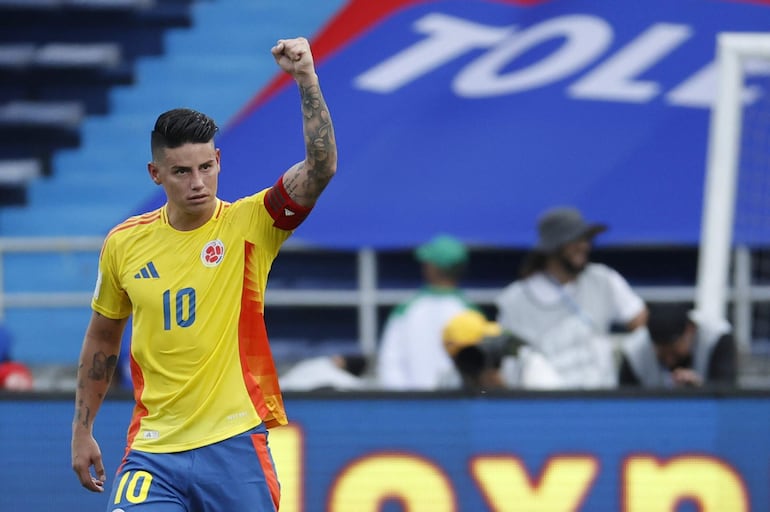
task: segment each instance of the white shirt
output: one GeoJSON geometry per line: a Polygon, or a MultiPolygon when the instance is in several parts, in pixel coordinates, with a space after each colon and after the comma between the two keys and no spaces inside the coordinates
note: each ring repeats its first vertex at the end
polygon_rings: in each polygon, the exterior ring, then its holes
{"type": "Polygon", "coordinates": [[[454,370],[453,363],[444,348],[442,338],[443,329],[450,319],[458,313],[472,307],[458,290],[442,290],[425,288],[408,302],[400,305],[392,312],[385,325],[380,343],[376,371],[379,386],[384,389],[397,390],[434,390],[439,389],[442,376],[454,370]]]}
{"type": "Polygon", "coordinates": [[[521,337],[543,354],[557,370],[565,386],[569,388],[604,388],[617,386],[617,369],[610,329],[613,322],[627,323],[643,310],[645,304],[620,274],[603,264],[591,263],[571,282],[563,286],[542,272],[508,285],[497,298],[498,322],[506,329],[521,337]]]}
{"type": "MultiPolygon", "coordinates": [[[[643,387],[672,387],[674,382],[670,371],[662,366],[658,361],[653,343],[646,328],[636,330],[635,336],[629,336],[621,347],[623,355],[643,387]]],[[[725,319],[708,317],[698,310],[694,310],[689,312],[689,318],[697,326],[693,348],[693,370],[700,378],[702,382],[707,382],[708,369],[713,350],[721,338],[732,331],[732,326],[725,319]]]]}
{"type": "MultiPolygon", "coordinates": [[[[517,389],[528,390],[553,390],[564,389],[564,384],[558,373],[543,355],[529,347],[524,346],[519,349],[517,356],[510,355],[502,358],[499,370],[504,389],[513,390],[517,389]]],[[[454,369],[442,377],[440,385],[441,389],[459,389],[463,387],[462,376],[454,369]]]]}
{"type": "Polygon", "coordinates": [[[279,385],[283,391],[310,391],[320,389],[351,390],[361,390],[367,387],[364,380],[337,366],[331,356],[320,356],[301,361],[279,376],[279,385]]]}

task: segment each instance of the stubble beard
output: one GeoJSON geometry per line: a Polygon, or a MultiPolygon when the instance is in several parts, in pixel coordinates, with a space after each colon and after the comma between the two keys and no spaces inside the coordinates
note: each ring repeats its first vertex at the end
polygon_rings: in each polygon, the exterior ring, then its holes
{"type": "Polygon", "coordinates": [[[558,256],[558,262],[567,273],[572,276],[576,277],[584,271],[587,265],[587,258],[584,263],[577,265],[572,262],[568,257],[560,253],[558,256]]]}

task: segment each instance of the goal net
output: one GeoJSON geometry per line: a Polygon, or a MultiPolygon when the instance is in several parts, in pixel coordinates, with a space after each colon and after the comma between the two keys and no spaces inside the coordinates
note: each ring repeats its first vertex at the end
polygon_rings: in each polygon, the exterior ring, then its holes
{"type": "Polygon", "coordinates": [[[717,95],[711,116],[706,180],[704,192],[703,216],[696,290],[696,306],[707,314],[725,317],[732,321],[741,356],[741,374],[749,379],[756,378],[770,385],[770,251],[770,33],[721,33],[717,39],[717,95]]]}

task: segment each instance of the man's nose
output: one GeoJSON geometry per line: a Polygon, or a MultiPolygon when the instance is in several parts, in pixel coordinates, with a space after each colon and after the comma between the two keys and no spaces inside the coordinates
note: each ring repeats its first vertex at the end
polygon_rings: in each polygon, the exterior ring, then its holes
{"type": "Polygon", "coordinates": [[[193,170],[191,174],[191,186],[192,188],[197,190],[201,188],[203,188],[203,178],[201,173],[197,171],[193,170]]]}

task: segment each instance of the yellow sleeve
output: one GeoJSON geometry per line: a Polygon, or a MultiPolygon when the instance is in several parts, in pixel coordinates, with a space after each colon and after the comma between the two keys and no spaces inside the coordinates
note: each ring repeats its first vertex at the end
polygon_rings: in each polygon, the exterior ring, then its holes
{"type": "Polygon", "coordinates": [[[104,243],[100,256],[98,274],[91,306],[94,311],[106,317],[113,319],[121,319],[130,316],[132,310],[132,306],[127,294],[120,284],[120,277],[117,261],[117,242],[115,236],[108,236],[104,243]]]}
{"type": "Polygon", "coordinates": [[[253,239],[250,241],[259,243],[261,249],[265,250],[269,256],[271,261],[276,256],[283,243],[289,238],[293,231],[278,226],[276,221],[271,215],[265,203],[265,196],[272,188],[267,188],[254,195],[246,197],[233,204],[249,212],[249,224],[248,231],[253,239]]]}

